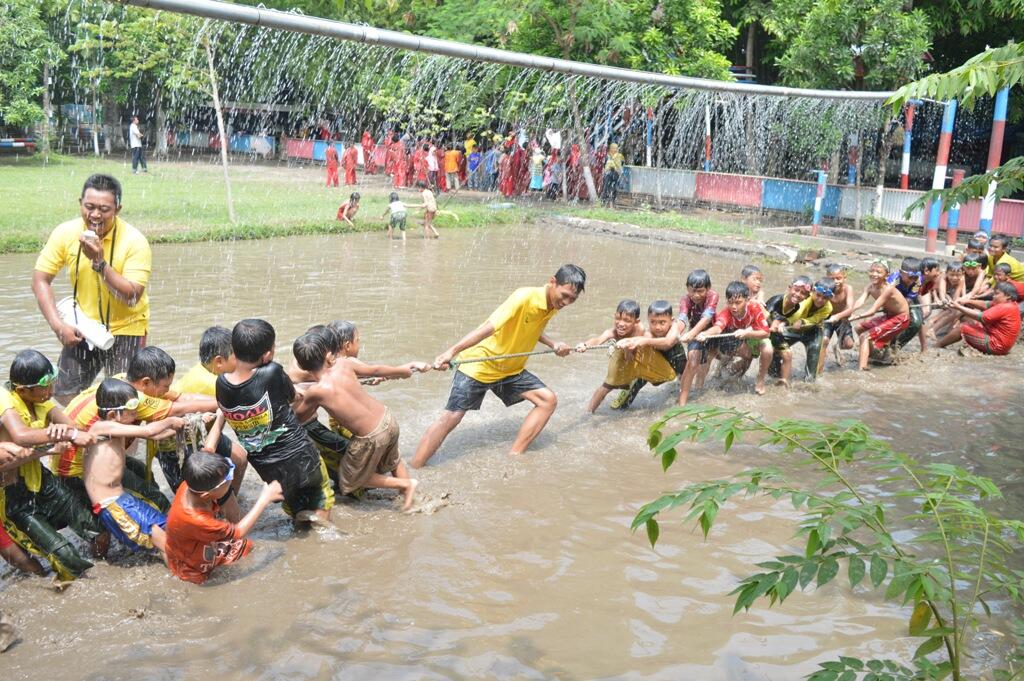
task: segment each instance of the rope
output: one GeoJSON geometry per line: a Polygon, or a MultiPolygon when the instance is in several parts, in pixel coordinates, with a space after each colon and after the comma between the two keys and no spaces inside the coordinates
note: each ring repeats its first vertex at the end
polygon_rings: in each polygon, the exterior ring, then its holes
{"type": "MultiPolygon", "coordinates": [[[[454,359],[449,362],[450,368],[456,368],[461,365],[465,364],[482,362],[495,361],[539,355],[552,354],[557,351],[552,348],[529,352],[515,353],[477,358],[464,359],[464,360],[454,359]]],[[[595,349],[605,347],[612,351],[615,346],[615,341],[611,340],[595,346],[586,346],[590,349],[595,349]]]]}
{"type": "MultiPolygon", "coordinates": [[[[942,307],[941,303],[935,302],[930,303],[925,303],[908,305],[908,309],[915,309],[925,307],[942,307]]],[[[879,310],[872,313],[867,313],[855,316],[849,317],[847,321],[854,321],[867,318],[872,317],[882,312],[882,310],[879,310]]]]}
{"type": "Polygon", "coordinates": [[[176,435],[179,466],[183,466],[186,451],[196,452],[201,450],[205,442],[207,431],[203,413],[191,413],[184,415],[185,425],[176,435]]]}

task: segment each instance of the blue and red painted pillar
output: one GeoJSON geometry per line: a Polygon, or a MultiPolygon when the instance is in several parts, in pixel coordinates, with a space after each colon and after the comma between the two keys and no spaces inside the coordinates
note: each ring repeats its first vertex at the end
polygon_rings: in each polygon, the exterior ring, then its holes
{"type": "MultiPolygon", "coordinates": [[[[1000,165],[1003,142],[1007,113],[1008,98],[1009,88],[1003,88],[996,93],[992,129],[988,158],[985,171],[990,171],[1000,165]]],[[[991,235],[995,203],[995,196],[996,182],[990,182],[986,196],[982,204],[979,226],[982,231],[991,235]]]]}
{"type": "Polygon", "coordinates": [[[899,188],[905,190],[909,188],[909,177],[913,123],[915,108],[917,105],[922,103],[921,100],[910,100],[904,108],[905,119],[904,124],[904,129],[903,150],[902,154],[900,183],[899,188]]]}
{"type": "MultiPolygon", "coordinates": [[[[949,208],[947,218],[947,226],[946,237],[947,255],[952,255],[952,249],[957,244],[958,234],[958,226],[960,207],[959,203],[954,203],[949,208]]],[[[951,186],[954,188],[960,185],[964,179],[965,173],[965,169],[953,169],[952,182],[951,186]]]]}
{"type": "MultiPolygon", "coordinates": [[[[956,100],[949,100],[945,105],[942,121],[940,136],[933,179],[932,188],[940,190],[944,188],[951,146],[953,129],[957,105],[956,100]]],[[[931,203],[927,214],[926,233],[926,252],[931,253],[936,252],[938,231],[942,209],[942,200],[936,200],[931,203]]]]}
{"type": "Polygon", "coordinates": [[[818,236],[821,222],[823,201],[825,193],[826,185],[827,171],[818,169],[810,172],[816,173],[817,177],[817,185],[812,222],[812,236],[818,236]]]}
{"type": "Polygon", "coordinates": [[[705,104],[705,149],[703,167],[704,172],[711,172],[711,157],[712,149],[711,126],[711,109],[710,104],[705,104]]]}
{"type": "Polygon", "coordinates": [[[647,108],[646,127],[646,166],[651,168],[652,164],[653,133],[654,119],[654,114],[652,106],[647,108]]]}

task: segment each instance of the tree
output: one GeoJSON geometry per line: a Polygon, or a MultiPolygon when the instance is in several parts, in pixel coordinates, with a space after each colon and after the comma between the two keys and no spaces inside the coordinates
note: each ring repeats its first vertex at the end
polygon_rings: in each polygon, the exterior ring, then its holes
{"type": "Polygon", "coordinates": [[[931,45],[931,33],[927,17],[920,11],[903,12],[903,0],[777,0],[770,15],[763,19],[766,30],[787,46],[779,59],[783,82],[793,86],[836,89],[889,89],[923,73],[927,69],[923,57],[931,45]]]}
{"type": "Polygon", "coordinates": [[[61,51],[48,33],[41,3],[36,0],[6,0],[0,7],[0,120],[11,126],[27,126],[40,121],[45,117],[41,102],[46,85],[43,81],[44,66],[59,61],[61,51]]]}

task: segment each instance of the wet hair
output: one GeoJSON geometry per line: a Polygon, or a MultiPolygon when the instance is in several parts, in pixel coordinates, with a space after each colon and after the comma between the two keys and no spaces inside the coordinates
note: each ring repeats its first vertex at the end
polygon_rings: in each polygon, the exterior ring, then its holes
{"type": "Polygon", "coordinates": [[[343,346],[348,343],[354,341],[357,329],[353,322],[342,320],[333,320],[326,324],[334,333],[337,339],[338,346],[336,351],[340,351],[343,346]]]}
{"type": "Polygon", "coordinates": [[[148,346],[139,350],[129,361],[126,374],[127,381],[131,383],[147,378],[155,382],[161,381],[175,374],[175,362],[168,353],[156,346],[148,346]]]}
{"type": "Polygon", "coordinates": [[[429,143],[424,143],[422,146],[422,150],[425,151],[429,151],[429,143]]]}
{"type": "Polygon", "coordinates": [[[577,294],[585,292],[586,274],[584,270],[578,266],[573,264],[563,264],[556,272],[554,276],[557,285],[571,285],[577,294]]]}
{"type": "Polygon", "coordinates": [[[741,279],[745,279],[755,274],[762,274],[762,271],[756,265],[748,264],[742,268],[740,275],[741,279]]]}
{"type": "Polygon", "coordinates": [[[662,316],[666,315],[670,317],[673,317],[673,308],[672,304],[665,300],[655,300],[649,306],[647,312],[648,316],[662,316]]]}
{"type": "Polygon", "coordinates": [[[400,200],[400,198],[397,192],[391,192],[389,196],[389,200],[390,202],[394,202],[400,200]]]}
{"type": "Polygon", "coordinates": [[[812,284],[812,281],[810,277],[805,275],[799,275],[793,279],[790,285],[793,286],[798,286],[802,287],[811,288],[812,284]]]}
{"type": "Polygon", "coordinates": [[[919,271],[922,273],[930,271],[939,268],[939,261],[932,257],[924,257],[919,262],[919,271]]]}
{"type": "Polygon", "coordinates": [[[702,269],[698,269],[689,273],[686,280],[686,287],[695,289],[702,288],[711,288],[711,279],[709,273],[702,269]]]}
{"type": "Polygon", "coordinates": [[[994,270],[1002,273],[1008,275],[1012,274],[1012,268],[1010,264],[1006,263],[999,263],[995,266],[994,270]]]}
{"type": "Polygon", "coordinates": [[[276,339],[276,332],[270,323],[261,319],[243,319],[235,325],[232,330],[231,341],[232,349],[237,359],[246,362],[254,363],[259,361],[262,356],[273,349],[276,339]]]}
{"type": "Polygon", "coordinates": [[[977,250],[984,251],[985,244],[976,238],[970,238],[967,243],[967,248],[977,250]]]}
{"type": "Polygon", "coordinates": [[[826,273],[830,275],[840,272],[844,272],[849,269],[846,265],[838,263],[830,263],[825,265],[825,269],[826,273]]]}
{"type": "Polygon", "coordinates": [[[962,262],[958,261],[951,261],[946,264],[946,272],[963,272],[963,266],[962,262]]]}
{"type": "Polygon", "coordinates": [[[222,326],[214,326],[205,330],[200,338],[199,351],[200,362],[205,365],[210,363],[218,356],[227,358],[232,354],[231,335],[231,331],[222,326]]]}
{"type": "Polygon", "coordinates": [[[978,263],[978,266],[983,269],[987,267],[988,262],[988,258],[987,254],[983,253],[976,254],[972,254],[966,257],[965,260],[968,259],[972,260],[978,263]]]}
{"type": "Polygon", "coordinates": [[[920,271],[921,260],[915,257],[907,257],[902,260],[900,267],[901,270],[907,272],[916,272],[920,271]]]}
{"type": "Polygon", "coordinates": [[[83,186],[80,199],[84,199],[85,192],[90,189],[101,192],[108,192],[114,194],[116,206],[120,206],[122,199],[122,187],[118,180],[109,175],[103,174],[93,174],[87,178],[83,186]]]}
{"type": "Polygon", "coordinates": [[[1012,301],[1018,301],[1018,295],[1016,287],[1010,282],[998,282],[994,288],[994,290],[1003,294],[1012,301]]]}
{"type": "Polygon", "coordinates": [[[308,332],[298,337],[294,342],[292,350],[299,367],[306,371],[317,371],[323,367],[327,354],[331,351],[329,338],[322,333],[308,332]]]}
{"type": "Polygon", "coordinates": [[[618,303],[616,310],[616,315],[621,314],[626,315],[634,319],[639,319],[640,313],[640,306],[635,300],[629,299],[624,299],[618,303]]]}
{"type": "Polygon", "coordinates": [[[354,200],[357,201],[361,199],[361,196],[359,192],[352,192],[350,196],[350,200],[354,200]]]}
{"type": "Polygon", "coordinates": [[[424,189],[428,187],[428,183],[424,181],[421,180],[416,183],[417,188],[424,188],[424,189]]]}
{"type": "Polygon", "coordinates": [[[31,348],[17,353],[11,364],[9,376],[11,384],[16,385],[34,386],[44,377],[53,373],[52,362],[41,353],[31,348]]]}
{"type": "Polygon", "coordinates": [[[306,330],[306,334],[313,334],[323,339],[328,345],[330,351],[336,353],[341,350],[340,334],[337,330],[325,324],[319,324],[313,326],[306,330]]]}
{"type": "Polygon", "coordinates": [[[107,378],[98,387],[96,393],[96,404],[99,412],[103,413],[124,407],[128,401],[138,398],[138,392],[132,385],[122,380],[113,378],[107,378]]]}
{"type": "Polygon", "coordinates": [[[182,467],[182,477],[190,489],[195,492],[206,492],[211,491],[224,482],[229,468],[228,460],[222,456],[198,450],[186,458],[182,467]]]}
{"type": "Polygon", "coordinates": [[[998,242],[1002,244],[1004,251],[1009,252],[1011,249],[1011,239],[1005,235],[995,234],[997,235],[992,235],[988,242],[990,246],[994,242],[998,242]]]}
{"type": "Polygon", "coordinates": [[[730,300],[734,298],[741,298],[748,299],[750,296],[750,291],[748,286],[742,281],[733,281],[728,284],[725,292],[726,296],[726,300],[730,300]]]}

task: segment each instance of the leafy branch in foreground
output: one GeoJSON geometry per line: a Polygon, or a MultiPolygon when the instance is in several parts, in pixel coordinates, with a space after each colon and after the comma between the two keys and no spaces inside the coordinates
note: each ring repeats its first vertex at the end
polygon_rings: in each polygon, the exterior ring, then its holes
{"type": "MultiPolygon", "coordinates": [[[[678,447],[685,442],[722,441],[726,452],[746,437],[757,438],[760,453],[779,455],[780,466],[752,467],[728,478],[693,483],[642,506],[632,522],[632,529],[644,528],[653,547],[660,536],[659,514],[677,509],[684,510],[684,522],[696,522],[706,539],[725,504],[760,497],[787,501],[802,514],[797,535],[804,547],[801,553],[779,555],[757,566],[762,570],[739,581],[733,614],[764,598],[770,607],[809,585],[824,586],[845,570],[852,589],[862,585],[884,590],[885,598],[910,607],[908,634],[923,639],[913,655],[914,670],[894,660],[861,660],[849,657],[825,663],[810,677],[813,681],[962,678],[968,648],[982,613],[991,617],[990,601],[1003,600],[1024,604],[1024,572],[1010,568],[1009,559],[1024,541],[1024,523],[996,516],[981,504],[1003,498],[993,481],[951,464],[922,462],[894,450],[859,421],[844,420],[829,424],[789,418],[771,422],[735,409],[694,405],[670,410],[651,426],[648,444],[666,471],[678,458],[678,447]],[[673,431],[669,423],[683,418],[683,427],[673,431]]],[[[1003,679],[1021,677],[1020,661],[1011,654],[1003,679]]]]}

